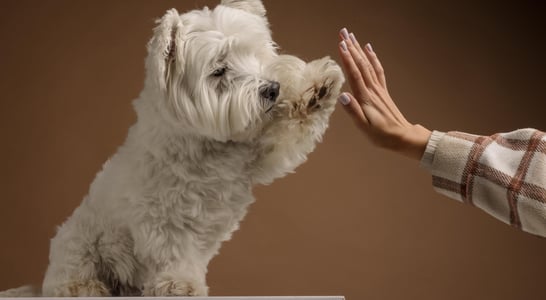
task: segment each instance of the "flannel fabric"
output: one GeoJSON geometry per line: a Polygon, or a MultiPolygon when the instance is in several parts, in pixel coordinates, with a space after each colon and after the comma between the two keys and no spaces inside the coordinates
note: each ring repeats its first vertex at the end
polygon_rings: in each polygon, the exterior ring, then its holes
{"type": "Polygon", "coordinates": [[[496,134],[491,136],[481,136],[458,132],[433,132],[421,161],[421,165],[431,172],[433,186],[436,191],[456,200],[478,207],[496,218],[521,230],[537,235],[546,236],[546,133],[533,129],[521,129],[512,132],[496,134]]]}

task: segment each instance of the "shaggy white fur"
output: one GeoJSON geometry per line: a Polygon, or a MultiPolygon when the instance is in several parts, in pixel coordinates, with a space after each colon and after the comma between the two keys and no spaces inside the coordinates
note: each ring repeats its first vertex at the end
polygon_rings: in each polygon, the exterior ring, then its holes
{"type": "Polygon", "coordinates": [[[253,184],[267,184],[293,170],[305,160],[325,131],[343,80],[340,68],[329,57],[307,63],[293,56],[278,55],[270,31],[263,4],[258,0],[225,0],[213,10],[206,8],[181,14],[172,9],[161,18],[148,45],[145,87],[134,104],[139,120],[130,129],[125,142],[97,175],[82,203],[59,229],[51,242],[50,261],[42,287],[43,296],[88,296],[133,295],[158,296],[207,295],[206,275],[208,263],[218,251],[222,242],[229,239],[254,199],[251,192],[253,184]]]}

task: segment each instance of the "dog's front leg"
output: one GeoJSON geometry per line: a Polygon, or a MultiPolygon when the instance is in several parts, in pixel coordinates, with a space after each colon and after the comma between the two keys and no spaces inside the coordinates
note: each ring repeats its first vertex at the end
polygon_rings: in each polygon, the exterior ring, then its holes
{"type": "Polygon", "coordinates": [[[269,183],[274,179],[294,170],[297,166],[304,162],[307,156],[321,139],[328,125],[328,119],[334,110],[336,98],[344,80],[340,67],[332,60],[327,57],[306,64],[294,56],[282,55],[270,68],[270,73],[272,78],[280,83],[280,94],[272,113],[272,119],[265,128],[259,142],[260,152],[257,159],[253,165],[253,181],[257,183],[269,183]]]}
{"type": "Polygon", "coordinates": [[[167,224],[151,219],[139,223],[133,233],[135,244],[135,254],[143,267],[142,282],[142,296],[207,296],[208,290],[205,279],[206,271],[206,266],[200,253],[191,246],[192,238],[188,231],[177,230],[175,224],[167,224]]]}

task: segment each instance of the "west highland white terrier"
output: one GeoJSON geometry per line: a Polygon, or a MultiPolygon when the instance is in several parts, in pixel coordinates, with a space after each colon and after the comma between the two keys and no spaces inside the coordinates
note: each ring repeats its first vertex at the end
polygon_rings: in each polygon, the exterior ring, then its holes
{"type": "Polygon", "coordinates": [[[207,296],[208,289],[205,278],[209,261],[217,254],[222,242],[230,239],[254,198],[251,191],[254,184],[266,184],[292,171],[306,159],[324,133],[344,79],[340,67],[328,57],[307,63],[293,56],[279,55],[275,44],[272,40],[264,6],[260,0],[224,0],[217,7],[179,14],[175,9],[170,10],[158,21],[148,48],[144,89],[134,103],[138,121],[130,129],[125,142],[97,175],[82,203],[59,229],[51,244],[49,264],[42,287],[43,296],[114,296],[118,295],[171,296],[207,296]]]}

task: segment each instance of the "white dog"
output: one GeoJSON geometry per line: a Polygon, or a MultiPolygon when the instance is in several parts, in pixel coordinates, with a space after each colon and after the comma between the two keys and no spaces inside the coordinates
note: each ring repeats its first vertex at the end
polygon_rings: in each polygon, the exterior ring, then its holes
{"type": "Polygon", "coordinates": [[[207,295],[206,275],[208,263],[218,251],[222,241],[228,240],[254,200],[251,190],[254,184],[267,184],[293,170],[305,160],[325,131],[343,80],[341,70],[332,60],[325,58],[308,63],[292,56],[278,55],[269,28],[262,2],[258,0],[225,0],[213,10],[206,8],[181,14],[172,9],[161,18],[148,45],[147,72],[144,89],[134,103],[139,121],[129,130],[126,141],[98,174],[83,202],[60,228],[51,242],[50,261],[42,287],[43,296],[94,296],[127,295],[162,296],[207,295]]]}

